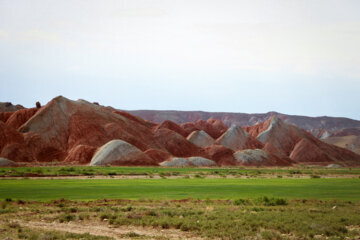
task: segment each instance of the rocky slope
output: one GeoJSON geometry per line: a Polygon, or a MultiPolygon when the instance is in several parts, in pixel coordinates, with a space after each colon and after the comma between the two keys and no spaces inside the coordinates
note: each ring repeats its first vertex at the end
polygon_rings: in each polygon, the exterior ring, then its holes
{"type": "Polygon", "coordinates": [[[279,118],[274,116],[262,123],[246,128],[247,131],[254,137],[264,144],[271,144],[274,149],[278,152],[277,157],[288,156],[294,163],[314,164],[318,164],[322,165],[334,163],[342,165],[348,165],[350,166],[359,164],[360,159],[358,155],[346,149],[325,143],[304,130],[296,127],[296,126],[287,124],[279,118]]]}
{"type": "Polygon", "coordinates": [[[360,136],[353,135],[350,135],[346,136],[339,136],[329,137],[321,140],[329,144],[337,145],[336,146],[348,149],[358,154],[360,154],[360,136]]]}
{"type": "Polygon", "coordinates": [[[5,165],[7,159],[19,164],[23,163],[56,162],[97,165],[172,166],[233,166],[240,165],[263,166],[287,166],[297,164],[315,164],[319,165],[338,164],[344,166],[355,166],[360,165],[360,156],[346,149],[325,143],[316,138],[309,133],[293,125],[289,124],[280,117],[273,116],[265,121],[247,127],[233,126],[229,128],[221,120],[212,118],[179,124],[174,121],[166,120],[157,124],[125,112],[116,110],[110,107],[105,107],[82,100],[73,101],[60,96],[55,98],[42,107],[38,104],[37,108],[21,109],[14,112],[1,112],[0,117],[0,156],[5,165]]]}
{"type": "Polygon", "coordinates": [[[360,154],[360,128],[344,128],[339,130],[338,130],[331,133],[327,133],[327,135],[326,136],[321,138],[321,140],[327,143],[335,145],[344,148],[348,149],[358,154],[360,154]]]}

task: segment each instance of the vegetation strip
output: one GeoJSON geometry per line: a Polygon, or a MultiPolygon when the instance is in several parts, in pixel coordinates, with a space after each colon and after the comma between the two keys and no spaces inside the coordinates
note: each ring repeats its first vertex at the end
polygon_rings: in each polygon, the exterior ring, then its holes
{"type": "Polygon", "coordinates": [[[215,239],[310,239],[359,239],[360,235],[360,201],[287,200],[282,198],[260,197],[253,199],[240,198],[233,200],[198,200],[194,199],[174,200],[112,200],[108,199],[92,201],[80,201],[58,200],[43,202],[16,201],[9,199],[0,202],[0,226],[1,236],[5,239],[91,239],[95,240],[120,238],[153,239],[168,239],[174,237],[180,239],[196,238],[215,239]],[[88,225],[92,230],[86,230],[88,225]]]}
{"type": "Polygon", "coordinates": [[[190,174],[215,175],[224,176],[232,175],[233,176],[260,176],[264,174],[272,174],[276,176],[293,175],[293,176],[300,175],[311,175],[315,176],[332,175],[360,175],[360,168],[337,168],[333,169],[316,167],[316,168],[307,167],[289,168],[258,168],[240,167],[218,168],[174,168],[152,167],[107,167],[73,166],[41,166],[37,167],[12,167],[0,168],[0,176],[16,176],[20,177],[43,176],[49,177],[54,176],[86,176],[105,175],[109,176],[122,175],[140,175],[153,176],[157,175],[166,176],[174,176],[190,174]]]}
{"type": "Polygon", "coordinates": [[[63,198],[77,200],[116,199],[182,199],[191,197],[197,199],[222,199],[255,198],[263,196],[276,197],[288,199],[328,199],[351,200],[360,200],[360,179],[288,179],[229,179],[225,178],[215,179],[192,178],[194,179],[91,179],[69,180],[31,180],[27,179],[15,180],[0,180],[0,199],[10,198],[15,199],[43,201],[63,198]]]}

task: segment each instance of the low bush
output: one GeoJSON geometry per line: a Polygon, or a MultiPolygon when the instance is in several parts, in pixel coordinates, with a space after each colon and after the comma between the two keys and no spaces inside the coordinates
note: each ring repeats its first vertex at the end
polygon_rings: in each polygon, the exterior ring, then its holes
{"type": "Polygon", "coordinates": [[[247,199],[238,199],[234,201],[234,205],[246,205],[250,204],[250,201],[247,199]]]}
{"type": "Polygon", "coordinates": [[[286,200],[282,198],[269,198],[266,196],[263,197],[258,199],[258,203],[259,202],[263,204],[266,206],[273,206],[286,205],[288,204],[286,200]]]}
{"type": "Polygon", "coordinates": [[[76,215],[68,214],[63,214],[65,215],[61,215],[59,218],[59,221],[60,223],[73,221],[74,220],[76,219],[76,215]]]}

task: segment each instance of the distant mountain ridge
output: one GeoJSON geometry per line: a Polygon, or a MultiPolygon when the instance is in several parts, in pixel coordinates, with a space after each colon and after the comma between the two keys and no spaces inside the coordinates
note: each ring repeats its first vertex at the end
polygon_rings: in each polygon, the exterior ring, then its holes
{"type": "Polygon", "coordinates": [[[14,105],[10,102],[0,102],[0,112],[13,112],[24,108],[23,106],[18,104],[19,105],[14,105]]]}
{"type": "MultiPolygon", "coordinates": [[[[272,111],[267,113],[252,113],[218,112],[194,111],[161,110],[160,110],[125,110],[134,115],[155,123],[161,123],[168,120],[181,124],[189,122],[195,122],[199,120],[203,120],[205,121],[212,118],[220,120],[228,126],[235,125],[244,127],[245,126],[251,126],[265,121],[271,117],[276,116],[286,123],[294,125],[303,129],[311,133],[316,137],[324,139],[340,132],[345,131],[344,129],[351,129],[345,133],[356,128],[360,128],[360,121],[358,120],[342,117],[329,117],[327,116],[313,117],[297,115],[289,115],[272,111]]],[[[14,105],[9,102],[0,102],[0,112],[13,112],[25,108],[21,105],[14,105]]],[[[115,110],[114,108],[109,107],[107,108],[115,110]]],[[[352,134],[344,134],[348,136],[352,134]]]]}
{"type": "Polygon", "coordinates": [[[180,124],[187,122],[194,122],[198,120],[206,120],[210,118],[218,119],[225,123],[228,126],[234,125],[243,126],[250,126],[265,121],[271,117],[276,116],[284,121],[285,123],[292,124],[310,132],[314,135],[318,137],[325,131],[332,133],[331,132],[345,128],[351,128],[360,127],[360,121],[348,118],[338,117],[329,117],[325,116],[317,117],[313,117],[294,115],[289,115],[276,112],[260,113],[251,114],[243,113],[219,112],[188,111],[176,111],[168,110],[170,111],[156,110],[134,110],[132,111],[126,110],[130,113],[152,122],[160,123],[166,120],[170,120],[180,124]]]}

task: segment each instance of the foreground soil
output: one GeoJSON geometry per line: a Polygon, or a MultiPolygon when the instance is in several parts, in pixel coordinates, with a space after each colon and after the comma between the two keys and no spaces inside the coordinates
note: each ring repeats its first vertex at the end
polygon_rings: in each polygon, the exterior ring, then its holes
{"type": "Polygon", "coordinates": [[[80,201],[58,200],[46,202],[38,202],[16,201],[9,199],[0,203],[0,225],[1,239],[162,239],[360,239],[360,202],[344,201],[294,200],[288,201],[281,198],[272,198],[262,197],[255,199],[217,200],[197,200],[193,199],[173,200],[114,200],[80,201]]]}

